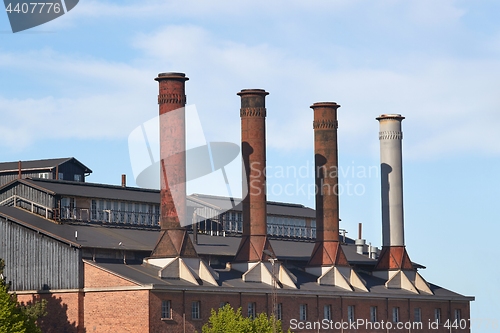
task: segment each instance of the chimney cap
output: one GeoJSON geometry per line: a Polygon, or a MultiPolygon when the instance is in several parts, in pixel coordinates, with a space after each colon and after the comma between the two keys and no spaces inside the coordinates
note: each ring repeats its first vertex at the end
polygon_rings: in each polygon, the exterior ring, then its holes
{"type": "Polygon", "coordinates": [[[159,73],[157,78],[155,78],[156,81],[165,80],[181,80],[186,81],[190,79],[187,77],[186,77],[185,73],[175,72],[165,72],[163,73],[159,73]]]}
{"type": "Polygon", "coordinates": [[[242,89],[241,91],[236,94],[240,96],[247,95],[262,95],[264,96],[269,95],[269,92],[267,92],[263,89],[242,89]]]}
{"type": "Polygon", "coordinates": [[[313,109],[316,108],[323,107],[338,108],[342,106],[340,105],[335,102],[317,102],[312,105],[309,107],[313,109]]]}
{"type": "Polygon", "coordinates": [[[390,119],[401,120],[406,119],[400,114],[383,114],[376,118],[376,119],[380,121],[381,120],[386,120],[390,119]]]}

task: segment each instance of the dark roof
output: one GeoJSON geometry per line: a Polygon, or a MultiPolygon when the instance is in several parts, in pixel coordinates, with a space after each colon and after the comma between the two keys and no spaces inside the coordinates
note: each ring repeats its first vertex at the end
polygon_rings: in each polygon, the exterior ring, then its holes
{"type": "MultiPolygon", "coordinates": [[[[159,235],[159,230],[145,230],[121,228],[105,226],[60,224],[55,223],[19,208],[13,207],[0,206],[0,216],[25,227],[78,248],[122,249],[148,252],[152,250],[155,245],[159,235]],[[75,239],[75,231],[79,233],[75,239]]],[[[196,286],[182,280],[168,279],[162,279],[158,277],[158,270],[148,265],[136,263],[110,262],[86,262],[101,268],[141,285],[153,286],[154,289],[174,289],[219,292],[224,290],[229,291],[254,291],[271,288],[263,283],[246,283],[241,280],[242,273],[234,270],[216,270],[220,277],[218,287],[210,286],[196,286]]],[[[434,291],[434,296],[416,295],[404,290],[394,289],[387,289],[384,285],[384,281],[368,274],[359,272],[371,294],[357,290],[353,292],[347,292],[335,286],[319,286],[316,282],[316,277],[297,268],[290,268],[291,273],[297,277],[298,285],[298,290],[286,287],[277,291],[280,293],[309,294],[336,295],[382,297],[398,297],[428,299],[444,299],[473,300],[473,298],[463,296],[430,283],[430,288],[434,291]]],[[[240,241],[240,237],[228,237],[199,235],[199,242],[195,247],[200,255],[211,255],[234,256],[240,241]]],[[[293,259],[298,260],[306,260],[312,251],[313,243],[308,242],[277,240],[270,240],[279,260],[293,259]]],[[[376,261],[356,253],[354,246],[342,245],[347,258],[351,264],[372,264],[376,261]]]]}
{"type": "MultiPolygon", "coordinates": [[[[284,203],[269,201],[267,203],[267,215],[301,217],[315,219],[315,210],[300,204],[284,203]]],[[[227,197],[199,194],[192,194],[190,197],[204,203],[217,207],[221,210],[227,211],[229,210],[238,211],[242,211],[241,200],[240,198],[233,198],[235,204],[227,197]]]]}
{"type": "MultiPolygon", "coordinates": [[[[58,166],[67,162],[71,161],[77,164],[83,168],[85,173],[92,173],[92,170],[91,170],[75,158],[73,156],[68,158],[63,158],[47,159],[37,160],[21,161],[21,166],[22,170],[27,170],[52,169],[58,166]]],[[[6,162],[0,163],[0,173],[5,172],[18,172],[18,161],[13,162],[6,162]]]]}
{"type": "MultiPolygon", "coordinates": [[[[160,200],[160,191],[133,187],[126,187],[111,185],[98,184],[85,182],[80,182],[34,178],[25,178],[27,179],[15,180],[27,185],[32,186],[40,190],[56,195],[106,199],[111,200],[118,200],[159,204],[160,200]]],[[[11,186],[13,183],[10,183],[4,186],[11,186]]]]}
{"type": "MultiPolygon", "coordinates": [[[[0,215],[28,228],[77,247],[136,250],[137,251],[152,251],[159,237],[159,229],[143,229],[119,227],[107,225],[63,224],[58,224],[22,209],[14,207],[0,206],[0,215]],[[75,240],[75,231],[79,233],[75,240]],[[117,245],[121,242],[121,246],[117,245]]],[[[241,238],[238,236],[211,236],[198,234],[198,244],[194,244],[199,255],[230,256],[235,256],[241,238]]],[[[291,260],[306,261],[312,252],[314,243],[309,241],[299,241],[272,239],[270,241],[278,258],[291,260]]],[[[354,264],[368,264],[374,265],[376,261],[356,253],[354,246],[343,245],[348,260],[354,264]]]]}
{"type": "MultiPolygon", "coordinates": [[[[264,290],[271,291],[271,286],[263,283],[247,283],[242,280],[242,273],[234,270],[220,269],[215,270],[219,275],[218,286],[205,285],[198,286],[179,279],[163,279],[158,277],[158,269],[145,264],[125,264],[121,262],[97,262],[85,261],[85,262],[127,279],[139,285],[150,286],[154,289],[183,290],[193,290],[199,292],[260,292],[264,290]]],[[[428,285],[435,295],[416,294],[402,289],[389,289],[385,287],[385,281],[365,273],[358,273],[365,283],[369,293],[358,290],[350,292],[335,286],[317,285],[317,277],[299,269],[291,269],[290,271],[297,279],[297,289],[286,287],[277,290],[278,294],[316,294],[337,296],[360,297],[400,297],[416,299],[451,300],[472,301],[474,297],[467,297],[433,284],[428,285]]]]}
{"type": "Polygon", "coordinates": [[[70,224],[58,224],[22,209],[14,207],[0,206],[0,215],[14,222],[58,240],[76,247],[115,249],[123,249],[141,251],[151,251],[155,245],[159,235],[159,230],[135,229],[120,228],[96,225],[70,224]],[[75,240],[75,234],[76,230],[78,236],[75,240]],[[122,245],[118,245],[121,241],[122,245]]]}

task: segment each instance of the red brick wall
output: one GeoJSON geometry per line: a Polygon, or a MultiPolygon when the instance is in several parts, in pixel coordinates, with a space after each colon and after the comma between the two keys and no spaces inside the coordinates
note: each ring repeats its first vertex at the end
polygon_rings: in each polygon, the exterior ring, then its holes
{"type": "Polygon", "coordinates": [[[51,293],[18,295],[18,301],[25,304],[30,304],[41,299],[47,300],[47,315],[39,319],[38,323],[44,333],[75,332],[84,332],[83,303],[83,293],[75,292],[69,292],[67,293],[51,293]]]}
{"type": "Polygon", "coordinates": [[[84,306],[85,310],[84,315],[86,333],[131,332],[147,333],[152,332],[149,328],[149,290],[137,290],[133,291],[86,292],[84,300],[84,306]]]}
{"type": "Polygon", "coordinates": [[[136,284],[113,274],[107,272],[88,263],[84,263],[84,287],[87,288],[115,287],[122,286],[136,286],[136,284]]]}

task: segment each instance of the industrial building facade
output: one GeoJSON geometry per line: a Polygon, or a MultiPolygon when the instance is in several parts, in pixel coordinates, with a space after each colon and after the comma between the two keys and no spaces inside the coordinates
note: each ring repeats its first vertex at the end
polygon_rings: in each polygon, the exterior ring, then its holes
{"type": "MultiPolygon", "coordinates": [[[[323,172],[337,165],[337,103],[316,103],[311,106],[314,112],[315,162],[317,194],[315,211],[301,205],[270,202],[266,200],[266,182],[263,170],[248,167],[253,164],[265,169],[265,91],[258,89],[243,90],[238,94],[241,99],[243,182],[250,192],[229,209],[222,204],[224,198],[198,194],[187,196],[185,192],[185,155],[172,153],[184,150],[185,75],[181,73],[163,73],[158,76],[160,115],[170,114],[169,122],[160,121],[162,173],[161,191],[127,187],[125,181],[119,186],[88,183],[77,177],[44,177],[23,173],[24,162],[4,163],[6,172],[18,176],[0,185],[0,257],[6,261],[5,276],[21,302],[29,303],[41,298],[47,299],[49,315],[40,322],[45,332],[200,332],[212,312],[228,303],[250,318],[262,312],[273,314],[294,332],[469,332],[470,303],[475,298],[461,295],[426,281],[418,271],[425,267],[411,261],[404,242],[401,158],[401,122],[404,118],[398,114],[379,116],[381,149],[383,246],[381,250],[366,245],[360,231],[356,240],[343,237],[339,225],[338,195],[325,189],[335,188],[338,179],[323,172]],[[255,180],[259,191],[247,185],[255,180]],[[192,227],[182,226],[186,219],[192,227]]],[[[81,166],[84,175],[92,171],[71,158],[70,163],[81,166]]],[[[55,163],[57,175],[64,168],[55,163]]]]}

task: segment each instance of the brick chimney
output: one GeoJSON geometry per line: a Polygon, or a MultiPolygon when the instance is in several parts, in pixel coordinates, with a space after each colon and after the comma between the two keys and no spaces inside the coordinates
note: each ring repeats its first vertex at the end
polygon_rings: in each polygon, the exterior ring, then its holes
{"type": "Polygon", "coordinates": [[[338,124],[337,117],[337,109],[341,106],[333,102],[321,102],[316,103],[311,106],[314,112],[314,119],[313,123],[314,135],[315,166],[316,204],[316,241],[308,266],[349,266],[348,262],[342,249],[339,240],[339,209],[338,186],[338,164],[337,131],[338,124]]]}
{"type": "Polygon", "coordinates": [[[241,132],[243,167],[243,195],[248,191],[248,195],[244,196],[242,204],[243,214],[243,235],[234,262],[259,262],[274,257],[274,252],[267,238],[267,217],[266,194],[266,177],[265,173],[266,159],[265,116],[266,118],[265,97],[269,93],[261,89],[245,89],[238,93],[241,98],[241,107],[240,111],[241,123],[241,132]]]}
{"type": "Polygon", "coordinates": [[[159,82],[159,93],[158,98],[160,122],[160,155],[161,203],[160,224],[161,230],[160,237],[150,257],[157,258],[180,257],[198,257],[185,227],[181,227],[186,221],[186,183],[185,132],[185,106],[186,102],[185,83],[188,79],[184,73],[160,73],[155,80],[159,82]]]}
{"type": "Polygon", "coordinates": [[[380,126],[379,138],[380,142],[381,189],[383,245],[375,270],[414,270],[413,266],[405,249],[404,230],[403,193],[402,160],[402,140],[403,136],[401,128],[401,124],[404,117],[398,114],[384,114],[377,118],[380,126]]]}

